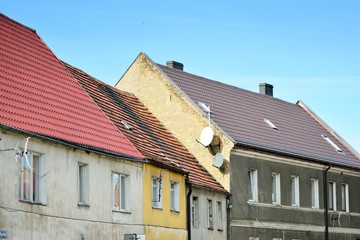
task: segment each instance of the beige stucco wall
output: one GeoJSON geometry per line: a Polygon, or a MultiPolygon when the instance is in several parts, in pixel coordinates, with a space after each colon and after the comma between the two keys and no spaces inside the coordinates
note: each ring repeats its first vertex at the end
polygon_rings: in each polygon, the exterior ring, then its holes
{"type": "Polygon", "coordinates": [[[146,55],[140,54],[128,70],[123,76],[116,86],[118,88],[132,93],[139,98],[142,103],[152,112],[197,159],[228,191],[229,189],[229,175],[228,168],[230,152],[233,147],[233,144],[228,137],[218,130],[216,126],[212,124],[211,126],[216,136],[220,137],[222,144],[222,154],[227,161],[223,169],[213,168],[213,157],[208,148],[206,148],[197,141],[203,128],[209,125],[207,117],[202,114],[197,107],[184,96],[153,64],[146,55]]]}
{"type": "MultiPolygon", "coordinates": [[[[15,161],[14,151],[0,151],[0,181],[1,185],[0,192],[0,230],[7,232],[8,239],[81,239],[81,234],[87,239],[123,239],[125,233],[132,233],[145,234],[145,229],[143,223],[142,164],[108,157],[86,152],[44,140],[34,137],[30,139],[28,147],[29,151],[40,153],[44,164],[44,175],[40,177],[44,185],[43,205],[32,204],[19,201],[20,163],[15,161]],[[113,171],[130,175],[131,190],[130,213],[112,212],[112,194],[111,175],[113,171]],[[89,167],[89,207],[78,207],[77,181],[78,171],[78,162],[87,163],[89,167]]],[[[2,137],[0,141],[0,149],[14,148],[18,141],[22,144],[22,140],[28,136],[8,130],[0,129],[2,137]]]]}

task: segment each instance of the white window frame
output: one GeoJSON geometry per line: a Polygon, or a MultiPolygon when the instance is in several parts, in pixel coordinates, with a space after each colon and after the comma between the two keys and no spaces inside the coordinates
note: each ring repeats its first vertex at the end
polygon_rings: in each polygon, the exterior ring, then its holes
{"type": "Polygon", "coordinates": [[[345,212],[349,212],[349,188],[348,184],[344,183],[342,183],[341,186],[341,210],[345,212]]]}
{"type": "Polygon", "coordinates": [[[192,225],[194,228],[198,228],[199,226],[200,215],[199,206],[199,197],[195,196],[193,196],[192,199],[192,225]]]}
{"type": "Polygon", "coordinates": [[[130,179],[129,175],[123,174],[117,172],[113,172],[112,175],[112,208],[115,210],[120,211],[124,211],[129,212],[130,210],[130,179]]]}
{"type": "Polygon", "coordinates": [[[213,230],[214,228],[214,216],[213,205],[213,201],[211,199],[207,199],[207,225],[209,230],[213,230]]]}
{"type": "Polygon", "coordinates": [[[329,201],[328,205],[329,209],[335,211],[337,210],[336,197],[336,183],[331,181],[329,181],[328,186],[328,201],[329,201]],[[332,201],[332,205],[331,207],[330,201],[332,201]]]}
{"type": "Polygon", "coordinates": [[[217,224],[217,229],[219,230],[223,230],[223,212],[222,203],[221,201],[217,201],[216,204],[217,214],[216,212],[217,224]]]}
{"type": "Polygon", "coordinates": [[[170,209],[173,211],[179,211],[179,193],[180,187],[178,182],[175,182],[171,181],[170,184],[170,209]]]}
{"type": "Polygon", "coordinates": [[[160,177],[152,177],[152,206],[153,208],[162,209],[162,201],[163,197],[162,184],[162,178],[160,177]]]}
{"type": "Polygon", "coordinates": [[[257,202],[258,200],[258,177],[257,170],[255,169],[249,169],[248,172],[248,200],[253,202],[257,202]]]}
{"type": "Polygon", "coordinates": [[[315,209],[319,209],[319,180],[317,179],[312,178],[311,181],[311,207],[315,209]]]}
{"type": "Polygon", "coordinates": [[[280,205],[281,203],[281,192],[280,177],[280,173],[277,173],[273,172],[272,175],[272,203],[275,204],[280,205]]]}
{"type": "Polygon", "coordinates": [[[35,153],[28,151],[27,153],[23,153],[23,157],[21,159],[20,189],[19,194],[19,199],[26,202],[33,203],[39,203],[46,204],[45,195],[45,178],[43,178],[44,164],[43,157],[41,154],[35,153]]]}
{"type": "Polygon", "coordinates": [[[300,199],[299,180],[299,176],[293,175],[291,177],[291,205],[294,206],[299,207],[300,205],[300,199]]]}
{"type": "Polygon", "coordinates": [[[78,165],[78,205],[82,205],[86,206],[89,205],[89,166],[88,164],[79,162],[78,165]]]}

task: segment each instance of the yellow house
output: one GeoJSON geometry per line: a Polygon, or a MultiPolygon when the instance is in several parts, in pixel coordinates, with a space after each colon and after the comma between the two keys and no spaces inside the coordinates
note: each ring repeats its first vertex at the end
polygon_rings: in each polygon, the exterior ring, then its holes
{"type": "Polygon", "coordinates": [[[149,164],[145,164],[143,172],[143,183],[144,221],[146,237],[148,239],[181,239],[183,240],[187,239],[186,222],[186,191],[185,178],[184,174],[178,173],[174,171],[149,164]]]}

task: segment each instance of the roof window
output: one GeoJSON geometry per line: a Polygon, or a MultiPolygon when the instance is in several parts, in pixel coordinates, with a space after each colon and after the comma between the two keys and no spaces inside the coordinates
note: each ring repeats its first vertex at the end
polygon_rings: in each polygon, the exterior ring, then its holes
{"type": "Polygon", "coordinates": [[[327,135],[323,134],[321,136],[339,153],[344,153],[342,149],[337,146],[327,135]]]}
{"type": "Polygon", "coordinates": [[[275,131],[277,131],[278,130],[276,126],[269,120],[264,118],[263,121],[271,128],[275,131]]]}
{"type": "Polygon", "coordinates": [[[132,126],[129,125],[125,120],[121,120],[121,122],[125,127],[125,128],[129,130],[133,130],[132,126]]]}

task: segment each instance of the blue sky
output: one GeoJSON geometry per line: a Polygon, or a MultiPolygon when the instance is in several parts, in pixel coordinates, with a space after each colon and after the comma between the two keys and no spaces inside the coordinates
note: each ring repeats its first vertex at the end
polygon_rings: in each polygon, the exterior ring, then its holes
{"type": "Polygon", "coordinates": [[[1,12],[11,18],[36,30],[45,43],[50,47],[57,57],[107,83],[114,85],[140,52],[145,52],[153,61],[164,64],[168,59],[183,62],[185,71],[257,92],[259,82],[267,82],[273,84],[275,97],[294,103],[300,99],[308,106],[359,152],[360,148],[360,66],[360,1],[320,1],[301,0],[271,1],[216,1],[212,0],[182,1],[93,1],[38,1],[1,0],[0,5],[1,12]]]}

